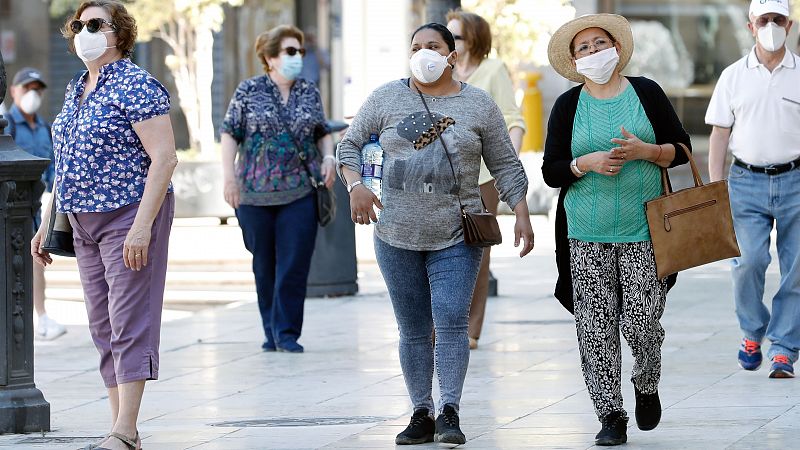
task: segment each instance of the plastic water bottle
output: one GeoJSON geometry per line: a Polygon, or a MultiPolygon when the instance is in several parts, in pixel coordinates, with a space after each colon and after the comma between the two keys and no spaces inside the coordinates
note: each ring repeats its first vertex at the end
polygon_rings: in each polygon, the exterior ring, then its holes
{"type": "MultiPolygon", "coordinates": [[[[382,192],[381,186],[382,182],[383,151],[378,141],[378,134],[374,133],[370,135],[370,141],[362,149],[362,164],[361,169],[362,183],[374,193],[380,201],[382,192]]],[[[380,217],[380,210],[376,210],[376,214],[380,217]]]]}

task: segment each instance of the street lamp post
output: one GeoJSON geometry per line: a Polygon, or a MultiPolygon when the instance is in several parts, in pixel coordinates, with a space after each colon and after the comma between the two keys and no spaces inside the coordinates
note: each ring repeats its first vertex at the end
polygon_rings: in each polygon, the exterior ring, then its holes
{"type": "MultiPolygon", "coordinates": [[[[33,232],[33,215],[40,205],[39,199],[44,189],[40,176],[50,162],[46,159],[33,156],[17,147],[12,138],[4,132],[8,123],[0,114],[0,295],[5,296],[0,311],[0,433],[19,433],[45,431],[50,431],[50,406],[34,383],[33,351],[32,258],[30,254],[30,243],[33,232]]],[[[0,104],[4,100],[6,88],[6,77],[2,57],[0,53],[0,104]]]]}

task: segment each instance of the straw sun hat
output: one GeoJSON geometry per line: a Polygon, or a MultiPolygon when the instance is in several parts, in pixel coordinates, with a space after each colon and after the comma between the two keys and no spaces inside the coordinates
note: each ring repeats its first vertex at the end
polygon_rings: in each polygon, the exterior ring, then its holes
{"type": "Polygon", "coordinates": [[[622,16],[614,14],[591,14],[579,17],[564,24],[554,33],[548,45],[548,57],[551,65],[559,74],[572,81],[580,83],[584,82],[584,76],[578,73],[573,62],[573,56],[570,51],[570,45],[575,36],[580,32],[589,28],[601,28],[607,31],[621,47],[618,66],[620,71],[627,65],[631,58],[634,48],[633,36],[629,22],[622,16]]]}

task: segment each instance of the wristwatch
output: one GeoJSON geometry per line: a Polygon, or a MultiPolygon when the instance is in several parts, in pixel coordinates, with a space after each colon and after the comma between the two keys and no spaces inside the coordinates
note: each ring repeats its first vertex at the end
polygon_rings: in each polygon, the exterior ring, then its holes
{"type": "Polygon", "coordinates": [[[349,193],[357,186],[362,184],[362,180],[357,180],[349,184],[347,184],[346,188],[348,193],[349,193]]]}
{"type": "Polygon", "coordinates": [[[578,167],[577,164],[577,158],[576,158],[571,161],[570,166],[574,171],[577,176],[580,177],[584,176],[586,173],[581,171],[578,167]]]}

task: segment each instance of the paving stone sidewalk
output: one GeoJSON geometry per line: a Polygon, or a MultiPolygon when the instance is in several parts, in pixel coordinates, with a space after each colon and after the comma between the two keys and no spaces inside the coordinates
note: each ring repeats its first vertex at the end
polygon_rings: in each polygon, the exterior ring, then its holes
{"type": "MultiPolygon", "coordinates": [[[[393,448],[394,436],[406,426],[411,409],[398,362],[396,323],[376,265],[367,261],[360,264],[362,293],[354,297],[307,300],[303,342],[306,354],[261,353],[258,311],[251,298],[198,312],[163,324],[160,381],[149,383],[142,408],[140,431],[145,449],[240,449],[393,448]]],[[[598,426],[581,375],[572,317],[551,297],[555,268],[546,221],[535,222],[539,243],[533,255],[519,261],[510,242],[497,249],[492,268],[500,283],[501,296],[490,301],[480,348],[472,353],[462,404],[462,425],[469,449],[591,448],[598,426]]],[[[768,380],[766,366],[756,372],[744,372],[736,365],[736,351],[740,338],[732,306],[728,263],[717,263],[682,273],[675,289],[670,293],[663,323],[667,333],[663,349],[663,375],[660,389],[664,410],[662,424],[652,432],[640,432],[631,419],[627,449],[742,449],[799,448],[796,428],[800,422],[800,380],[768,380]]],[[[84,326],[73,325],[65,338],[36,345],[36,383],[52,406],[52,432],[43,435],[0,435],[0,448],[29,449],[72,449],[81,447],[107,432],[109,413],[97,367],[97,356],[84,326]]],[[[631,358],[626,347],[624,395],[629,413],[633,414],[633,389],[629,381],[631,358]]],[[[768,275],[768,294],[777,289],[777,268],[772,266],[768,275]]],[[[435,443],[420,448],[438,448],[435,443]]]]}

